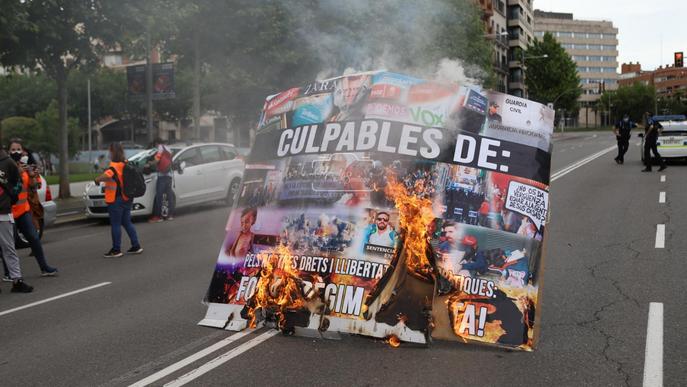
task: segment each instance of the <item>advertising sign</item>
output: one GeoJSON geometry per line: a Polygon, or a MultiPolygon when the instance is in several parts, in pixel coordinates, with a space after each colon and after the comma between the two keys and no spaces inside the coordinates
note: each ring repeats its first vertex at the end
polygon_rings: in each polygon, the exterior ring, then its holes
{"type": "Polygon", "coordinates": [[[547,221],[553,111],[538,103],[465,85],[439,83],[388,72],[370,72],[319,81],[270,96],[265,102],[254,144],[249,154],[236,208],[231,213],[207,295],[208,313],[199,324],[237,330],[270,321],[287,334],[307,329],[324,335],[328,332],[344,332],[425,344],[434,339],[481,343],[532,351],[538,326],[539,281],[547,221]]]}
{"type": "MultiPolygon", "coordinates": [[[[173,63],[155,63],[152,70],[153,88],[152,97],[156,100],[175,98],[174,73],[174,67],[173,63]]],[[[144,98],[146,93],[146,65],[127,66],[127,80],[128,92],[131,97],[144,98]]]]}

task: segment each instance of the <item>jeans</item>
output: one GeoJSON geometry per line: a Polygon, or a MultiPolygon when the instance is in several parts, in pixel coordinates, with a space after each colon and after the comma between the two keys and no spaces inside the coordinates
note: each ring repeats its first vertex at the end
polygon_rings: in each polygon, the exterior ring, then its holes
{"type": "Polygon", "coordinates": [[[166,194],[167,198],[168,207],[168,211],[164,217],[173,216],[175,203],[175,198],[174,193],[172,187],[172,176],[158,176],[156,184],[156,194],[154,202],[153,211],[153,216],[159,217],[163,217],[162,211],[163,195],[166,194]]]}
{"type": "Polygon", "coordinates": [[[14,231],[14,225],[9,221],[0,221],[0,249],[2,252],[3,262],[6,266],[6,275],[13,279],[21,279],[22,275],[20,265],[20,261],[15,249],[14,231]]]}
{"type": "Polygon", "coordinates": [[[22,233],[28,242],[39,266],[41,271],[46,272],[54,270],[47,264],[41,242],[37,231],[34,226],[32,216],[30,211],[28,211],[15,220],[15,222],[18,231],[22,233]]]}
{"type": "Polygon", "coordinates": [[[129,237],[132,247],[140,247],[140,245],[136,231],[131,221],[131,212],[133,200],[123,201],[120,195],[115,199],[115,202],[108,204],[108,211],[110,219],[112,242],[112,248],[117,251],[121,251],[121,227],[123,226],[129,237]]]}

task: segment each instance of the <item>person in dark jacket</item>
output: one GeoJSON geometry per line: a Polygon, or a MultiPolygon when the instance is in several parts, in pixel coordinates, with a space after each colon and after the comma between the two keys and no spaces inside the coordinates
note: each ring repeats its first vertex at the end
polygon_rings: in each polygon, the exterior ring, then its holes
{"type": "Polygon", "coordinates": [[[630,120],[628,115],[626,113],[623,117],[623,119],[617,122],[614,127],[614,132],[616,136],[618,149],[618,154],[615,160],[617,164],[624,164],[624,156],[627,151],[629,147],[629,140],[631,136],[631,129],[637,126],[634,122],[630,120]]]}
{"type": "Polygon", "coordinates": [[[652,172],[652,163],[651,152],[654,156],[658,161],[660,166],[658,171],[664,171],[667,167],[665,161],[658,152],[657,147],[658,134],[662,127],[660,123],[648,117],[645,127],[644,142],[644,159],[645,167],[642,172],[652,172]]]}
{"type": "Polygon", "coordinates": [[[19,171],[17,166],[4,149],[0,149],[0,248],[4,260],[8,267],[10,277],[13,283],[11,291],[17,293],[30,293],[34,288],[23,281],[20,266],[20,261],[15,249],[14,228],[14,220],[12,216],[12,205],[18,196],[17,185],[20,176],[19,171]]]}

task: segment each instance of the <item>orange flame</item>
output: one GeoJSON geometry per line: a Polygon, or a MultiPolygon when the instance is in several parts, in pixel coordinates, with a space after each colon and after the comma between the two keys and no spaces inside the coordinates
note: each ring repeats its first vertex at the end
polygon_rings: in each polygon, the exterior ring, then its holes
{"type": "Polygon", "coordinates": [[[392,334],[393,335],[388,336],[385,341],[390,346],[394,348],[398,348],[400,346],[401,342],[401,341],[397,336],[392,334]]]}
{"type": "Polygon", "coordinates": [[[254,296],[248,304],[249,327],[256,328],[256,310],[260,308],[265,309],[276,309],[275,313],[279,327],[283,327],[286,311],[305,307],[305,300],[302,291],[302,282],[299,277],[298,270],[293,267],[292,254],[287,246],[280,245],[271,250],[260,254],[263,260],[259,278],[254,296]]]}
{"type": "Polygon", "coordinates": [[[429,244],[428,228],[435,217],[432,210],[432,203],[430,199],[422,196],[425,192],[424,180],[417,180],[412,188],[407,189],[403,183],[399,182],[393,173],[388,173],[388,183],[385,189],[386,196],[395,202],[395,206],[399,213],[399,226],[401,233],[404,237],[403,246],[406,256],[406,265],[411,272],[424,273],[431,271],[431,267],[426,255],[429,244]]]}

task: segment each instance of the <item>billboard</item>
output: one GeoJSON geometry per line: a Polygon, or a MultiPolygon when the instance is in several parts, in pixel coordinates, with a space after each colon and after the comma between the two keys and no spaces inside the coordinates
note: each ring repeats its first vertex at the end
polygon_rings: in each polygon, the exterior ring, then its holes
{"type": "MultiPolygon", "coordinates": [[[[153,85],[152,96],[154,100],[175,98],[174,67],[174,63],[158,63],[153,64],[152,75],[153,85]]],[[[127,84],[129,96],[136,98],[144,98],[146,94],[146,65],[127,66],[127,84]]]]}
{"type": "Polygon", "coordinates": [[[236,208],[231,212],[206,298],[209,308],[200,324],[238,330],[269,321],[287,334],[309,329],[324,335],[328,332],[344,332],[425,344],[434,339],[480,343],[532,351],[538,326],[539,283],[548,213],[553,110],[535,102],[466,85],[435,82],[384,71],[347,75],[296,87],[266,98],[253,145],[247,160],[236,208]]]}

